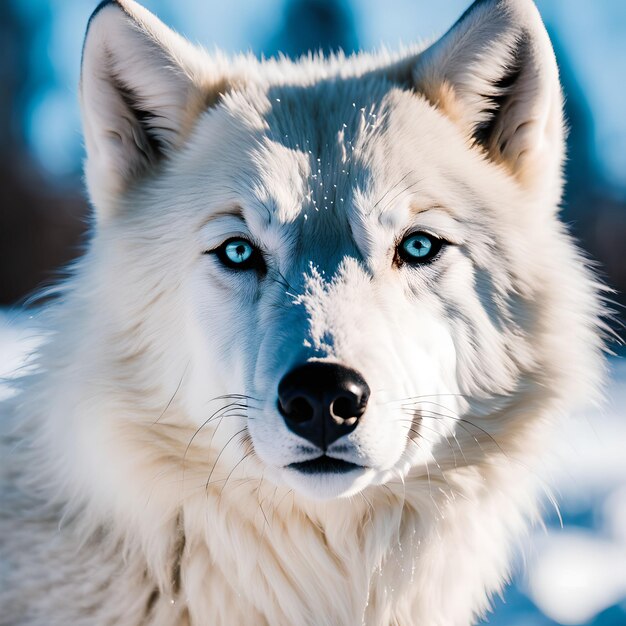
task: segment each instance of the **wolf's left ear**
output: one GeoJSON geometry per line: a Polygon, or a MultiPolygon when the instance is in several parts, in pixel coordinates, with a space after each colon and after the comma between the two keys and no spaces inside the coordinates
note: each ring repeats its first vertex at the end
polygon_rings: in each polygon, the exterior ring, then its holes
{"type": "Polygon", "coordinates": [[[161,23],[156,17],[132,0],[104,0],[90,18],[83,51],[80,96],[87,156],[86,177],[91,198],[101,219],[116,211],[119,195],[138,178],[150,172],[158,163],[183,142],[198,114],[216,101],[227,86],[227,82],[204,52],[191,44],[161,23]]]}
{"type": "Polygon", "coordinates": [[[557,66],[552,47],[538,11],[531,0],[476,0],[447,33],[419,56],[413,70],[413,82],[416,89],[463,128],[470,141],[481,146],[493,161],[505,164],[523,185],[530,187],[549,185],[558,189],[564,150],[564,135],[562,113],[562,98],[557,66]]]}

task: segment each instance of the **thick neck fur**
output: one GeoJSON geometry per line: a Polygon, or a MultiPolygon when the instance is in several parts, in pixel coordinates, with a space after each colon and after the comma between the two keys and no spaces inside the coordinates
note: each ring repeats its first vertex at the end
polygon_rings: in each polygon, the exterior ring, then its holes
{"type": "MultiPolygon", "coordinates": [[[[301,500],[294,492],[219,465],[203,446],[212,434],[198,433],[198,446],[187,447],[194,431],[171,405],[167,415],[124,415],[124,425],[109,413],[108,422],[118,426],[99,432],[105,439],[121,434],[116,445],[126,446],[112,463],[120,463],[118,476],[128,480],[111,485],[111,494],[96,484],[90,493],[69,474],[64,475],[63,460],[50,457],[53,446],[45,445],[51,420],[30,422],[29,446],[15,452],[15,469],[21,477],[9,518],[3,520],[15,542],[10,550],[17,560],[13,574],[19,595],[5,599],[10,623],[85,624],[123,623],[134,624],[392,624],[463,625],[488,607],[489,594],[499,589],[509,561],[511,540],[521,533],[535,509],[528,487],[529,478],[515,461],[494,450],[480,466],[442,468],[433,463],[428,477],[409,475],[404,481],[370,489],[352,498],[324,503],[301,500]],[[38,561],[55,572],[54,581],[38,575],[38,561]],[[145,424],[149,418],[155,426],[148,437],[145,424]],[[74,598],[70,604],[58,598],[69,593],[74,598]]],[[[59,407],[47,407],[67,427],[75,420],[59,407]]],[[[96,411],[101,419],[115,407],[98,406],[96,411]]],[[[70,404],[89,408],[88,398],[70,404]]]]}

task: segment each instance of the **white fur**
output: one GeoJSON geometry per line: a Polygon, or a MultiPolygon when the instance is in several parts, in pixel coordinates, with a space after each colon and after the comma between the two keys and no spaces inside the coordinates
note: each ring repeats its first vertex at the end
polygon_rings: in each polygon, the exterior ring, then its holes
{"type": "Polygon", "coordinates": [[[487,611],[490,597],[504,586],[514,543],[539,515],[534,461],[547,448],[550,424],[570,408],[594,398],[602,374],[600,306],[595,282],[556,216],[562,186],[563,128],[557,66],[539,15],[530,0],[488,0],[476,3],[444,37],[426,50],[289,60],[211,57],[178,37],[132,0],[120,0],[103,6],[91,21],[85,44],[81,92],[87,150],[86,175],[97,218],[88,250],[46,314],[52,337],[39,354],[39,373],[24,379],[22,395],[2,406],[10,429],[3,441],[2,557],[8,565],[0,590],[1,624],[381,624],[465,626],[487,611]],[[315,455],[285,425],[276,408],[277,383],[294,365],[309,360],[337,362],[361,371],[373,392],[367,411],[357,428],[328,451],[369,468],[338,476],[307,477],[284,466],[315,455]],[[265,251],[268,276],[223,269],[210,251],[230,236],[246,236],[265,251]],[[412,268],[394,263],[394,249],[405,232],[424,230],[451,242],[431,265],[412,268]]]}

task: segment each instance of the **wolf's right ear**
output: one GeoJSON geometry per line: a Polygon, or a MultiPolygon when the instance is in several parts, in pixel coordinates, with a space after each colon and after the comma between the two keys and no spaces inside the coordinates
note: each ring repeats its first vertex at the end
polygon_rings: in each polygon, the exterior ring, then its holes
{"type": "Polygon", "coordinates": [[[538,11],[532,0],[476,0],[449,31],[420,55],[413,68],[412,81],[415,88],[461,127],[470,142],[482,148],[490,159],[507,167],[523,186],[538,192],[555,194],[554,202],[558,202],[564,146],[564,127],[562,115],[562,99],[557,66],[552,47],[538,11]]]}
{"type": "Polygon", "coordinates": [[[200,112],[216,102],[220,94],[229,88],[223,67],[217,68],[205,53],[165,26],[152,14],[132,0],[105,0],[95,10],[90,19],[84,44],[81,74],[80,97],[87,157],[85,168],[88,188],[99,219],[105,219],[115,211],[119,195],[138,178],[146,174],[173,150],[180,146],[200,112]]]}

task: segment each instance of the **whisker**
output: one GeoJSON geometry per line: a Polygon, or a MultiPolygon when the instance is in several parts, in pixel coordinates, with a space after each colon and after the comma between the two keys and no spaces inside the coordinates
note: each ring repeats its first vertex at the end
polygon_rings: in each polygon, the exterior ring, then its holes
{"type": "Polygon", "coordinates": [[[370,210],[370,213],[386,198],[389,193],[393,191],[401,184],[402,184],[411,173],[412,172],[408,172],[403,176],[394,184],[388,188],[385,192],[373,205],[370,210]]]}
{"type": "Polygon", "coordinates": [[[208,498],[208,490],[212,475],[223,453],[228,446],[235,438],[243,433],[248,429],[245,427],[240,430],[231,436],[226,443],[222,448],[217,456],[209,475],[205,485],[206,492],[208,498]]]}
{"type": "Polygon", "coordinates": [[[235,403],[231,403],[222,407],[213,413],[206,421],[202,423],[194,433],[191,438],[186,447],[185,452],[183,456],[183,466],[188,452],[194,440],[201,430],[206,426],[212,421],[220,416],[219,414],[228,410],[231,408],[244,408],[246,406],[235,403]]]}
{"type": "MultiPolygon", "coordinates": [[[[266,528],[269,527],[269,522],[266,514],[262,506],[262,503],[260,499],[260,491],[264,478],[265,470],[261,477],[261,479],[257,488],[257,503],[262,514],[264,518],[264,523],[261,536],[259,543],[259,552],[262,546],[266,528]]],[[[258,561],[258,554],[257,559],[258,561]]]]}
{"type": "MultiPolygon", "coordinates": [[[[480,443],[476,437],[465,425],[469,425],[486,436],[499,450],[503,455],[508,456],[496,440],[493,435],[483,428],[466,418],[464,418],[447,406],[431,401],[419,401],[402,406],[402,410],[411,411],[411,413],[416,413],[432,419],[452,419],[459,422],[464,430],[471,436],[480,448],[480,443]],[[416,408],[413,410],[405,408],[416,404],[428,404],[442,408],[449,413],[443,413],[430,409],[416,408]]],[[[420,396],[423,397],[430,397],[428,396],[420,396]]]]}
{"type": "Polygon", "coordinates": [[[487,439],[493,443],[502,454],[508,458],[508,455],[502,448],[495,438],[487,431],[466,418],[462,418],[459,416],[452,416],[431,411],[420,411],[420,415],[428,419],[453,419],[460,424],[461,428],[470,435],[481,450],[481,451],[485,452],[476,436],[468,427],[469,426],[474,428],[484,435],[487,439]]]}
{"type": "Polygon", "coordinates": [[[282,277],[277,278],[271,274],[277,271],[273,268],[267,268],[266,278],[271,280],[288,290],[292,290],[288,282],[286,282],[282,277]]]}
{"type": "Polygon", "coordinates": [[[218,502],[220,502],[222,495],[227,484],[233,473],[239,465],[252,455],[255,452],[252,450],[250,450],[242,456],[242,457],[233,467],[230,471],[222,487],[218,496],[218,502]]]}
{"type": "Polygon", "coordinates": [[[290,489],[285,493],[279,501],[276,507],[278,509],[285,498],[287,496],[294,490],[290,489]]]}
{"type": "Polygon", "coordinates": [[[384,404],[417,403],[424,400],[424,399],[436,397],[449,397],[470,398],[471,396],[465,394],[457,393],[435,393],[433,394],[424,394],[416,396],[411,396],[392,401],[384,404]]]}
{"type": "MultiPolygon", "coordinates": [[[[447,435],[444,435],[444,440],[448,445],[453,456],[454,463],[456,468],[458,468],[458,465],[455,451],[453,446],[447,435]]],[[[438,443],[430,441],[423,436],[423,434],[416,430],[411,426],[407,430],[425,439],[429,443],[433,444],[438,443]]],[[[426,426],[425,424],[421,424],[420,427],[425,428],[437,434],[438,435],[443,434],[431,427],[426,426]]],[[[464,456],[462,450],[458,441],[454,435],[453,436],[458,447],[467,465],[467,460],[464,456]]],[[[413,420],[397,420],[400,421],[410,421],[411,424],[415,424],[413,420]]]]}
{"type": "MultiPolygon", "coordinates": [[[[440,516],[442,516],[442,512],[432,493],[432,482],[430,470],[429,465],[426,459],[424,466],[426,471],[428,484],[429,488],[429,496],[440,516]]],[[[421,452],[423,449],[419,444],[418,440],[411,437],[409,437],[407,441],[414,444],[421,452]]],[[[439,466],[440,473],[443,478],[443,472],[442,474],[441,469],[439,466]]],[[[430,454],[433,459],[434,461],[434,457],[430,454]]],[[[447,482],[444,476],[444,480],[447,482]]]]}
{"type": "Polygon", "coordinates": [[[383,213],[396,199],[405,193],[412,190],[416,187],[422,183],[422,180],[418,180],[411,184],[406,186],[392,197],[380,210],[379,213],[383,213]]]}
{"type": "Polygon", "coordinates": [[[275,500],[278,489],[278,486],[276,486],[273,493],[271,502],[270,507],[272,510],[272,526],[274,523],[276,509],[274,505],[275,500]]]}
{"type": "Polygon", "coordinates": [[[188,361],[184,369],[180,379],[174,392],[167,403],[165,407],[158,418],[152,425],[156,425],[161,419],[165,414],[170,407],[172,403],[179,391],[181,387],[184,378],[187,372],[190,362],[188,361]]]}
{"type": "Polygon", "coordinates": [[[369,507],[368,523],[370,523],[373,518],[373,515],[375,511],[373,505],[370,500],[366,497],[362,491],[359,492],[359,494],[369,507]]]}
{"type": "Polygon", "coordinates": [[[206,402],[207,404],[218,400],[230,399],[245,400],[251,400],[257,402],[262,402],[262,400],[253,397],[245,394],[234,393],[232,394],[227,394],[216,396],[212,398],[206,402]]]}

